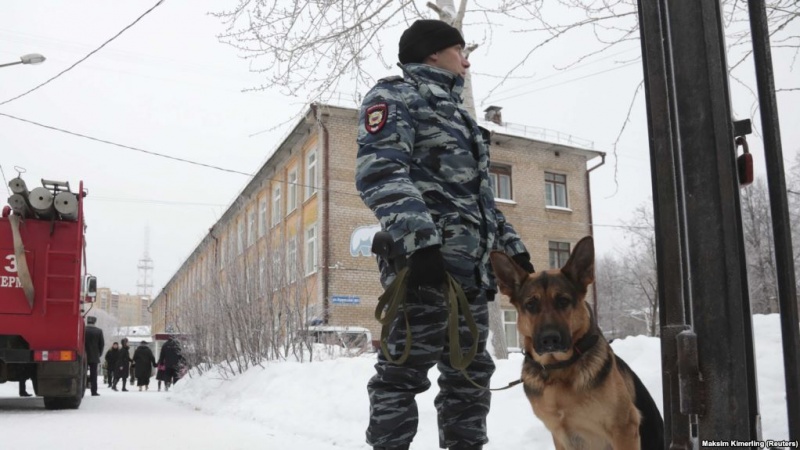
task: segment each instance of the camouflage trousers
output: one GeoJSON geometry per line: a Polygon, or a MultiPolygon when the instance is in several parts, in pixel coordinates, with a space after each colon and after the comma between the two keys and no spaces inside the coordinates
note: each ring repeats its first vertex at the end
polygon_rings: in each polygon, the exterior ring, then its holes
{"type": "MultiPolygon", "coordinates": [[[[426,391],[431,385],[427,373],[436,364],[440,372],[438,382],[440,390],[434,402],[438,414],[439,444],[441,448],[469,445],[481,445],[487,443],[486,418],[490,409],[491,391],[475,388],[460,371],[453,369],[450,364],[450,349],[447,332],[448,307],[440,290],[421,287],[409,291],[406,301],[406,309],[411,327],[412,341],[409,359],[402,365],[390,364],[379,350],[376,372],[367,385],[370,402],[370,420],[366,435],[368,444],[381,447],[401,446],[412,441],[417,431],[418,413],[415,395],[426,391]]],[[[488,308],[485,293],[469,295],[471,312],[478,326],[479,334],[478,353],[466,371],[477,384],[488,387],[495,365],[486,349],[488,334],[488,308]]],[[[398,359],[405,349],[406,328],[405,321],[401,310],[393,324],[387,341],[392,359],[398,359]]],[[[473,341],[463,317],[459,317],[459,331],[461,352],[466,353],[473,341]]]]}

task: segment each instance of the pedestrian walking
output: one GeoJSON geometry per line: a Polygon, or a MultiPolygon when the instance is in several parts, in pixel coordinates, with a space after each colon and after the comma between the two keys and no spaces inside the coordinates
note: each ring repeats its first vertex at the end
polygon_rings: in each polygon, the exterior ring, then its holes
{"type": "Polygon", "coordinates": [[[132,360],[130,354],[127,337],[121,340],[121,346],[118,351],[115,366],[115,379],[112,386],[112,390],[117,391],[117,383],[121,378],[122,382],[122,391],[127,393],[126,384],[129,374],[130,364],[132,360]]]}
{"type": "Polygon", "coordinates": [[[164,369],[164,373],[163,377],[165,382],[165,391],[168,391],[171,385],[172,385],[179,379],[181,368],[183,364],[183,359],[181,346],[177,339],[171,336],[161,349],[159,356],[158,363],[159,366],[163,365],[164,369]]]}
{"type": "Polygon", "coordinates": [[[119,350],[119,345],[117,342],[113,342],[111,347],[106,353],[104,358],[105,362],[106,370],[108,377],[107,384],[110,389],[114,384],[114,380],[116,379],[115,372],[115,367],[119,350]]]}
{"type": "Polygon", "coordinates": [[[416,433],[418,417],[415,395],[429,389],[428,370],[438,364],[440,390],[435,399],[441,448],[478,450],[488,442],[486,424],[492,394],[487,389],[495,366],[485,346],[488,336],[488,301],[494,298],[496,287],[489,259],[491,249],[503,250],[531,273],[533,269],[528,251],[495,204],[489,173],[489,147],[483,132],[462,104],[461,93],[469,63],[463,54],[465,42],[459,30],[439,20],[417,20],[402,34],[399,44],[399,58],[404,76],[382,79],[365,96],[360,113],[358,129],[358,152],[355,181],[361,197],[391,237],[390,260],[379,260],[384,288],[394,281],[401,266],[408,267],[404,306],[389,330],[388,348],[394,361],[406,350],[406,315],[413,339],[404,365],[393,364],[379,351],[375,374],[368,383],[370,417],[366,434],[367,442],[375,449],[407,450],[416,433]],[[475,386],[450,364],[450,351],[466,353],[474,342],[462,314],[457,329],[461,348],[452,349],[446,332],[448,312],[444,287],[449,275],[463,289],[478,329],[477,355],[464,372],[484,389],[475,386]]]}
{"type": "Polygon", "coordinates": [[[152,368],[156,367],[156,362],[152,351],[145,341],[141,341],[139,345],[134,352],[133,359],[133,365],[139,391],[145,390],[149,390],[149,385],[152,374],[152,368]]]}
{"type": "Polygon", "coordinates": [[[85,348],[89,372],[89,383],[92,396],[99,396],[98,390],[97,371],[104,346],[104,336],[102,330],[96,326],[96,317],[92,316],[87,316],[87,325],[85,329],[85,348]]]}

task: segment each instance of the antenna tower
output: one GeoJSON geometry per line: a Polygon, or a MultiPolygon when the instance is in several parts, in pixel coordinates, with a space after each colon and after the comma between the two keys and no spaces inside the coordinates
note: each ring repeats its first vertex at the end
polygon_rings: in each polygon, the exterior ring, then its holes
{"type": "Polygon", "coordinates": [[[150,229],[148,225],[145,229],[144,249],[144,253],[137,266],[139,275],[137,285],[137,295],[151,297],[153,285],[152,275],[153,271],[153,262],[149,255],[150,229]]]}

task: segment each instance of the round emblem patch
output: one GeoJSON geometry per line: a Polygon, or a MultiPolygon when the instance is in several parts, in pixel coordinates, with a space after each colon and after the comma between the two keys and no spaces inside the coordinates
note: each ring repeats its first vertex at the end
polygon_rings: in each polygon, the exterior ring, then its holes
{"type": "Polygon", "coordinates": [[[388,106],[386,102],[381,102],[367,108],[365,112],[365,128],[369,133],[374,134],[382,130],[386,123],[388,115],[388,106]]]}

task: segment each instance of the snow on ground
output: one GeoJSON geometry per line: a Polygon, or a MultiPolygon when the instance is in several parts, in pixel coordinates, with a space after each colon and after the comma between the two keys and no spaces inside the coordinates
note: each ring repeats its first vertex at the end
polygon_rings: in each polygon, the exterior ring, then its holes
{"type": "MultiPolygon", "coordinates": [[[[254,421],[300,436],[327,441],[332,449],[368,449],[364,442],[364,430],[368,420],[367,380],[373,375],[374,354],[356,358],[343,358],[311,363],[284,362],[267,364],[264,369],[255,368],[231,381],[207,375],[176,386],[174,399],[212,414],[254,421]]],[[[779,315],[756,315],[753,319],[755,332],[759,391],[764,439],[788,439],[779,315]]],[[[492,406],[488,421],[491,448],[538,449],[553,449],[549,433],[533,414],[520,386],[508,390],[494,393],[492,406]]],[[[660,359],[660,343],[658,339],[638,336],[613,341],[612,347],[637,373],[662,409],[660,359]]],[[[415,440],[419,449],[437,449],[436,413],[433,406],[438,372],[434,367],[429,374],[433,387],[417,397],[420,414],[419,432],[415,440]]],[[[513,354],[509,360],[497,361],[497,370],[493,378],[493,387],[501,387],[519,377],[523,355],[513,354]]]]}
{"type": "MultiPolygon", "coordinates": [[[[166,448],[168,443],[193,450],[238,449],[366,450],[364,431],[368,418],[367,380],[373,375],[374,354],[351,358],[339,358],[311,363],[271,362],[229,379],[214,373],[183,379],[168,393],[112,392],[104,387],[101,397],[86,397],[79,411],[44,411],[40,399],[15,399],[17,383],[0,384],[0,448],[41,449],[58,447],[67,450],[102,447],[107,450],[141,448],[139,438],[157,448],[166,448]],[[78,436],[73,441],[65,436],[78,436]]],[[[753,318],[755,334],[759,392],[764,439],[788,439],[779,317],[758,315],[753,318]]],[[[517,387],[495,393],[489,419],[489,449],[554,449],[549,434],[533,414],[521,388],[517,387]]],[[[661,407],[660,343],[658,339],[639,336],[614,341],[613,348],[638,374],[661,407]]],[[[434,387],[417,397],[420,413],[420,425],[413,449],[436,449],[438,445],[435,410],[433,406],[438,372],[434,367],[429,373],[434,387]]],[[[514,353],[509,360],[498,361],[492,387],[500,387],[519,377],[522,356],[514,353]]]]}

